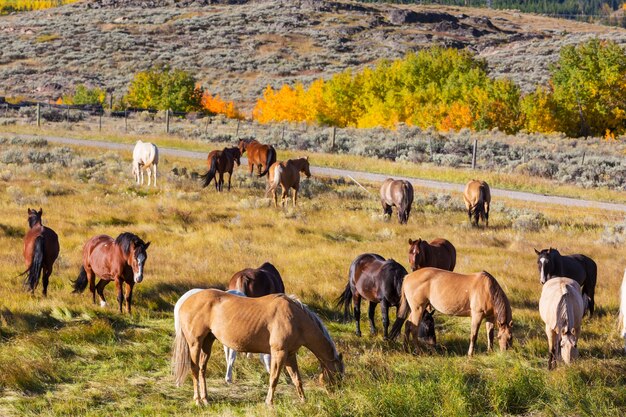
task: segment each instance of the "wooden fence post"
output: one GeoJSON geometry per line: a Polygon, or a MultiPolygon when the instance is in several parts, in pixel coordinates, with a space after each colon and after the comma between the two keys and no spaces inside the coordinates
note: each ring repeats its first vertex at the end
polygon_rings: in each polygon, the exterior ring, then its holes
{"type": "Polygon", "coordinates": [[[99,132],[101,132],[102,128],[102,119],[104,111],[104,108],[102,108],[100,113],[99,116],[99,132]]]}
{"type": "Polygon", "coordinates": [[[586,151],[584,151],[582,156],[581,165],[582,166],[583,164],[584,166],[585,160],[586,151]]]}
{"type": "Polygon", "coordinates": [[[211,122],[211,120],[210,115],[207,115],[207,120],[205,126],[205,135],[208,134],[208,127],[211,122]]]}
{"type": "Polygon", "coordinates": [[[477,139],[474,139],[473,145],[472,158],[472,169],[475,169],[476,167],[477,146],[477,139]]]}
{"type": "Polygon", "coordinates": [[[333,150],[335,149],[336,131],[336,126],[333,126],[332,132],[331,135],[331,150],[333,150]]]}
{"type": "Polygon", "coordinates": [[[37,127],[40,128],[41,126],[41,108],[40,103],[37,103],[36,113],[37,123],[37,127]]]}
{"type": "Polygon", "coordinates": [[[429,148],[430,158],[431,162],[433,159],[433,153],[432,138],[433,137],[429,136],[428,139],[429,148]]]}
{"type": "Polygon", "coordinates": [[[125,132],[129,131],[128,130],[128,109],[126,108],[124,113],[125,123],[125,132]]]}
{"type": "Polygon", "coordinates": [[[168,109],[167,108],[165,117],[166,125],[166,133],[169,134],[170,130],[170,110],[168,109]]]}
{"type": "Polygon", "coordinates": [[[240,123],[241,119],[238,119],[237,122],[236,135],[236,139],[240,138],[239,137],[239,135],[240,123]]]}
{"type": "Polygon", "coordinates": [[[282,129],[281,142],[284,143],[285,129],[286,125],[284,124],[283,123],[282,129]]]}
{"type": "Polygon", "coordinates": [[[110,101],[109,106],[110,104],[110,110],[112,110],[114,97],[113,98],[113,93],[111,93],[110,97],[110,101]]]}
{"type": "Polygon", "coordinates": [[[71,106],[67,105],[66,116],[66,122],[70,123],[69,122],[70,114],[70,107],[71,106]]]}

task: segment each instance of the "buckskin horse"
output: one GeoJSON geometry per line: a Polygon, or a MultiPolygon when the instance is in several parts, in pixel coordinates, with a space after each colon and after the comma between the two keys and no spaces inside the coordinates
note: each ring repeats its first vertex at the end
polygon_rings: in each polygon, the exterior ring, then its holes
{"type": "Polygon", "coordinates": [[[122,311],[122,305],[125,299],[127,314],[131,312],[132,293],[134,285],[142,281],[145,263],[147,259],[147,252],[150,242],[146,243],[137,236],[128,232],[124,232],[115,239],[106,235],[98,235],[88,240],[83,247],[83,263],[78,278],[74,282],[74,293],[82,293],[88,284],[95,304],[97,291],[102,307],[106,306],[106,300],[103,292],[106,285],[111,281],[115,281],[120,314],[122,311]],[[96,286],[96,276],[101,277],[96,286]],[[123,291],[123,285],[125,285],[125,295],[123,291]]]}
{"type": "Polygon", "coordinates": [[[425,267],[433,267],[453,271],[456,263],[456,252],[455,248],[448,240],[441,238],[434,239],[429,243],[419,238],[416,240],[409,239],[409,263],[413,271],[425,267]]]}
{"type": "Polygon", "coordinates": [[[543,284],[554,277],[566,277],[574,280],[582,287],[582,293],[587,295],[589,299],[589,312],[590,318],[593,314],[595,305],[594,295],[597,278],[597,264],[590,258],[581,254],[566,255],[561,255],[557,249],[551,248],[538,251],[534,249],[538,257],[537,262],[540,278],[540,283],[543,284]]]}
{"type": "Polygon", "coordinates": [[[147,170],[148,176],[148,186],[150,186],[152,174],[154,177],[154,186],[157,187],[157,168],[159,161],[159,154],[157,146],[151,143],[145,143],[140,140],[136,143],[133,152],[132,172],[138,185],[143,185],[144,179],[143,172],[147,170]]]}
{"type": "Polygon", "coordinates": [[[262,144],[252,138],[247,140],[241,139],[238,145],[241,155],[243,155],[247,150],[248,154],[248,163],[250,175],[252,175],[255,166],[257,166],[259,178],[267,174],[270,168],[277,160],[276,151],[272,145],[268,145],[262,144]]]}
{"type": "Polygon", "coordinates": [[[181,386],[190,370],[194,381],[194,399],[197,405],[208,404],[205,374],[212,347],[215,340],[238,351],[271,354],[269,385],[266,401],[267,406],[273,404],[274,393],[281,370],[285,366],[301,400],[305,398],[297,362],[297,352],[302,345],[312,351],[322,366],[321,382],[333,385],[343,377],[344,367],[342,355],[338,353],[332,338],[317,315],[295,298],[280,293],[257,298],[242,297],[213,289],[207,289],[181,298],[175,307],[175,338],[172,359],[172,370],[177,385],[181,386]]]}
{"type": "Polygon", "coordinates": [[[383,208],[384,214],[391,216],[392,212],[392,207],[395,206],[398,212],[398,219],[401,224],[407,224],[414,197],[414,192],[412,184],[408,181],[404,180],[395,180],[391,178],[387,178],[381,186],[380,191],[381,203],[383,208]]]}
{"type": "Polygon", "coordinates": [[[284,207],[287,201],[288,190],[293,187],[293,206],[295,207],[297,203],[297,195],[300,184],[300,173],[304,173],[308,179],[311,175],[308,157],[292,159],[282,162],[275,162],[270,168],[268,179],[268,184],[266,192],[266,196],[272,192],[275,206],[277,208],[277,189],[279,184],[282,188],[281,201],[281,205],[284,207]]]}
{"type": "Polygon", "coordinates": [[[223,190],[224,178],[225,173],[229,173],[228,184],[228,189],[230,192],[231,186],[231,181],[232,175],[235,165],[239,166],[241,153],[238,147],[233,147],[220,150],[215,150],[210,152],[207,158],[207,164],[209,169],[201,178],[203,182],[203,187],[207,187],[214,178],[216,190],[220,192],[223,190]],[[216,177],[217,172],[219,175],[219,181],[216,177]]]}
{"type": "Polygon", "coordinates": [[[489,210],[491,198],[490,189],[487,182],[473,179],[467,183],[463,193],[464,202],[467,210],[470,223],[472,223],[472,215],[474,218],[474,225],[478,227],[479,217],[485,222],[486,227],[488,227],[489,219],[489,210]]]}
{"type": "Polygon", "coordinates": [[[26,265],[26,270],[20,275],[26,275],[24,285],[33,294],[39,282],[40,277],[42,277],[43,291],[43,296],[46,297],[49,280],[55,262],[59,254],[60,248],[57,234],[51,229],[42,225],[42,219],[43,209],[37,210],[28,208],[28,217],[29,229],[24,238],[24,245],[23,254],[26,265]]]}
{"type": "Polygon", "coordinates": [[[408,315],[405,331],[405,343],[409,344],[412,335],[417,348],[417,326],[424,312],[429,304],[436,310],[444,314],[467,317],[471,317],[471,332],[468,356],[473,355],[479,327],[484,318],[486,322],[488,351],[492,351],[494,331],[494,325],[498,325],[498,335],[500,350],[504,351],[510,347],[512,339],[512,320],[510,303],[504,292],[493,276],[485,271],[468,275],[460,274],[435,268],[421,268],[406,276],[403,283],[400,306],[397,319],[390,333],[390,338],[395,339],[400,332],[403,324],[408,315]]]}

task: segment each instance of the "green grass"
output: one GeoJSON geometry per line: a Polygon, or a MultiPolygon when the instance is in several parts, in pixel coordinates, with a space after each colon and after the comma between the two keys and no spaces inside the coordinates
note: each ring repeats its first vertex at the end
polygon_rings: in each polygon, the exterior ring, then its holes
{"type": "MultiPolygon", "coordinates": [[[[378,201],[349,183],[316,179],[304,180],[299,209],[275,210],[263,196],[264,180],[251,179],[240,170],[234,174],[233,191],[217,194],[213,188],[201,189],[197,182],[168,173],[174,165],[198,172],[205,170],[204,162],[163,157],[160,166],[162,174],[158,190],[133,187],[130,172],[130,153],[106,153],[90,148],[75,148],[69,167],[63,168],[54,163],[0,166],[0,311],[0,415],[50,416],[63,415],[107,416],[124,415],[267,415],[396,416],[543,415],[616,416],[626,413],[626,367],[616,326],[617,294],[623,272],[623,246],[612,247],[601,242],[604,226],[624,221],[620,214],[509,201],[495,203],[489,229],[468,227],[458,193],[446,204],[426,203],[427,190],[415,190],[420,202],[414,208],[407,227],[381,217],[378,201]],[[256,267],[267,260],[275,264],[283,276],[288,293],[294,293],[321,315],[346,362],[346,376],[341,387],[330,393],[317,384],[318,362],[305,348],[298,354],[308,402],[300,404],[291,385],[281,376],[273,411],[263,405],[268,379],[258,359],[239,358],[235,366],[234,385],[225,385],[223,347],[216,342],[208,367],[209,406],[199,410],[193,405],[191,380],[176,389],[169,373],[170,350],[173,339],[173,305],[181,294],[193,287],[224,286],[233,273],[246,267],[256,267]],[[458,272],[489,271],[497,278],[512,301],[515,339],[512,352],[486,354],[484,325],[480,330],[476,356],[468,359],[469,319],[436,315],[438,345],[437,350],[414,355],[404,352],[399,342],[389,343],[368,334],[366,321],[362,322],[363,338],[354,336],[354,322],[344,323],[333,302],[345,286],[349,264],[359,253],[376,252],[407,265],[408,239],[446,237],[456,245],[458,272]],[[540,291],[533,248],[556,247],[565,253],[584,252],[598,261],[597,317],[583,322],[580,362],[547,371],[547,344],[537,307],[540,291]],[[92,305],[89,294],[71,294],[71,281],[78,275],[83,241],[100,232],[116,235],[127,229],[150,241],[144,281],[136,286],[133,315],[116,313],[113,284],[106,288],[109,308],[92,305]],[[57,231],[61,240],[61,255],[52,277],[47,300],[21,292],[22,236],[27,227],[26,208],[42,206],[44,223],[57,231]],[[545,219],[538,231],[513,228],[516,211],[541,211],[545,219]],[[82,168],[89,159],[99,162],[89,171],[82,168]]],[[[28,145],[4,145],[0,151],[28,152],[28,145]]],[[[377,185],[365,184],[374,193],[377,185]]],[[[380,329],[379,310],[375,322],[380,329]]]]}

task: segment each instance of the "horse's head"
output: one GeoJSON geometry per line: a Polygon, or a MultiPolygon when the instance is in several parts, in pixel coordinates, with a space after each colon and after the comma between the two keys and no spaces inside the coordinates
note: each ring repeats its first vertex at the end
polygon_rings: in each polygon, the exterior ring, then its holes
{"type": "Polygon", "coordinates": [[[300,171],[305,174],[307,178],[310,178],[311,177],[309,160],[307,155],[306,157],[302,158],[303,161],[300,171]]]}
{"type": "Polygon", "coordinates": [[[409,262],[413,271],[414,271],[423,266],[425,261],[424,256],[425,258],[425,252],[423,249],[423,247],[426,242],[419,238],[416,240],[409,239],[409,243],[410,247],[409,252],[409,262]]]}
{"type": "Polygon", "coordinates": [[[513,322],[512,320],[507,323],[498,323],[498,338],[500,350],[504,351],[508,349],[512,346],[512,339],[513,341],[512,332],[513,322]]]}
{"type": "Polygon", "coordinates": [[[329,387],[333,387],[341,383],[342,380],[345,373],[345,371],[342,354],[340,352],[333,360],[326,362],[321,362],[322,372],[319,377],[319,380],[322,385],[329,387]]]}
{"type": "Polygon", "coordinates": [[[43,211],[41,207],[39,211],[32,209],[28,208],[28,219],[29,227],[31,228],[38,224],[42,224],[42,217],[43,211]]]}
{"type": "Polygon", "coordinates": [[[544,249],[540,251],[534,250],[538,257],[537,262],[538,269],[540,276],[540,283],[543,285],[554,274],[555,268],[554,255],[559,253],[555,249],[551,248],[549,249],[544,249]]]}
{"type": "Polygon", "coordinates": [[[243,139],[240,139],[238,144],[239,152],[240,150],[240,155],[244,155],[243,154],[246,150],[248,143],[248,142],[243,139]]]}
{"type": "Polygon", "coordinates": [[[432,346],[436,345],[435,323],[433,315],[434,315],[434,310],[432,313],[425,311],[422,319],[418,327],[418,339],[432,346]]]}
{"type": "Polygon", "coordinates": [[[134,279],[135,283],[140,283],[143,279],[143,272],[145,263],[147,259],[147,249],[151,243],[149,242],[145,243],[141,242],[140,243],[133,245],[131,251],[131,266],[133,270],[134,279]]]}
{"type": "Polygon", "coordinates": [[[560,342],[560,351],[562,360],[567,364],[569,364],[577,358],[579,354],[577,347],[577,339],[575,335],[567,332],[567,328],[561,329],[560,342]]]}

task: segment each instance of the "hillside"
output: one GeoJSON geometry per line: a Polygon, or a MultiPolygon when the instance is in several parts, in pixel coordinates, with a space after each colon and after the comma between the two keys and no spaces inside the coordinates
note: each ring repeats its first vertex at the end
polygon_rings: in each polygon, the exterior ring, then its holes
{"type": "Polygon", "coordinates": [[[294,2],[272,0],[239,4],[211,4],[206,0],[175,2],[171,0],[93,0],[53,9],[0,17],[0,79],[0,95],[46,99],[55,98],[80,83],[112,89],[117,97],[122,95],[133,73],[158,63],[192,71],[205,86],[229,99],[250,105],[268,83],[274,85],[296,81],[308,82],[319,77],[325,77],[349,67],[360,68],[382,58],[398,58],[407,52],[434,45],[471,49],[487,60],[494,75],[511,77],[527,91],[547,79],[549,64],[555,60],[561,46],[598,36],[626,44],[626,30],[505,11],[451,7],[413,6],[313,0],[294,2]]]}

